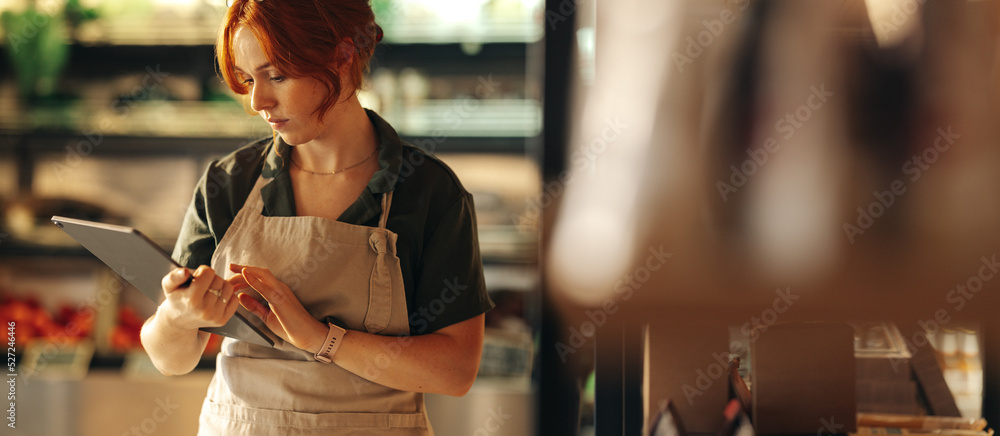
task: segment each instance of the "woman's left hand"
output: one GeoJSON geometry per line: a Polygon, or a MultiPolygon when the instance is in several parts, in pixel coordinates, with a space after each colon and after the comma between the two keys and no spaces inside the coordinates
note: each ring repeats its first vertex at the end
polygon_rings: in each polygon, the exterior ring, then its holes
{"type": "Polygon", "coordinates": [[[326,337],[329,327],[311,316],[287,285],[276,279],[268,269],[234,264],[229,265],[230,270],[238,274],[227,280],[233,285],[242,306],[260,318],[270,330],[287,342],[301,349],[314,353],[318,351],[326,337]],[[268,305],[264,305],[246,293],[238,292],[252,287],[267,301],[268,305]]]}

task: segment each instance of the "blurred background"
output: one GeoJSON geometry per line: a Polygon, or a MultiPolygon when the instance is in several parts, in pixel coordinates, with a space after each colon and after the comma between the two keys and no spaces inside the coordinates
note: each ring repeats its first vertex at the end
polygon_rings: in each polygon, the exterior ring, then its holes
{"type": "MultiPolygon", "coordinates": [[[[755,395],[743,407],[756,426],[788,419],[768,417],[764,405],[807,417],[807,425],[785,433],[865,433],[886,415],[951,417],[973,433],[1000,419],[1000,326],[996,322],[1000,237],[1000,153],[997,117],[1000,2],[993,0],[575,0],[372,0],[377,20],[387,35],[376,51],[361,101],[391,122],[404,139],[443,158],[475,197],[488,288],[498,307],[489,313],[480,376],[466,398],[428,396],[429,414],[437,435],[648,434],[670,413],[691,435],[725,432],[724,407],[742,383],[755,395]],[[830,335],[801,334],[804,323],[844,326],[830,335]],[[826,417],[858,425],[856,429],[822,427],[826,417]],[[791,332],[792,342],[775,344],[770,328],[791,332]],[[784,362],[797,370],[776,378],[773,362],[784,362]],[[734,379],[719,373],[735,357],[734,379]],[[847,343],[847,361],[831,343],[847,343]]],[[[197,372],[169,379],[153,370],[138,341],[138,328],[156,306],[48,222],[53,214],[135,226],[170,251],[197,179],[211,160],[270,133],[266,123],[248,113],[216,74],[213,45],[226,4],[220,0],[0,0],[0,321],[17,323],[15,347],[16,435],[193,434],[219,343],[213,342],[197,372]]]]}
{"type": "MultiPolygon", "coordinates": [[[[141,230],[170,252],[197,180],[210,161],[271,132],[265,122],[244,112],[241,97],[232,93],[215,73],[214,42],[226,6],[225,0],[87,0],[17,1],[0,1],[0,207],[0,320],[16,323],[17,384],[16,435],[117,435],[137,429],[143,434],[193,435],[218,346],[215,340],[196,373],[172,379],[156,375],[138,344],[139,327],[156,306],[49,222],[53,214],[128,225],[141,230]]],[[[489,332],[479,379],[467,398],[432,397],[428,401],[437,434],[470,435],[503,412],[502,435],[531,432],[532,300],[537,293],[537,213],[529,213],[540,184],[540,173],[527,145],[541,132],[540,71],[531,53],[540,52],[542,4],[536,0],[482,0],[470,1],[376,0],[372,5],[386,36],[376,51],[361,102],[384,116],[406,140],[443,158],[475,196],[487,285],[498,308],[488,314],[489,332]]]]}

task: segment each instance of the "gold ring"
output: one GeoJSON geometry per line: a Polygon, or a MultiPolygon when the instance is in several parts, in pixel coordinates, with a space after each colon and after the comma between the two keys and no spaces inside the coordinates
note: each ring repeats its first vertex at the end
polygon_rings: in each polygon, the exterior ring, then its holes
{"type": "Polygon", "coordinates": [[[221,295],[222,295],[220,290],[212,289],[208,289],[208,292],[211,293],[217,297],[220,297],[221,299],[221,295]]]}

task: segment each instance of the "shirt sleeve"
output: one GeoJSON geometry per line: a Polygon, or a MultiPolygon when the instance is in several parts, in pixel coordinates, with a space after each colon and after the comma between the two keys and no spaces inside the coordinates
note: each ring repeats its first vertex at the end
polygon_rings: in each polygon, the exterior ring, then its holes
{"type": "Polygon", "coordinates": [[[472,196],[464,192],[442,217],[426,238],[420,264],[414,299],[415,306],[410,309],[410,330],[413,335],[426,334],[485,313],[494,307],[486,289],[478,238],[477,225],[472,196]]]}
{"type": "Polygon", "coordinates": [[[188,268],[196,268],[201,265],[209,265],[217,245],[209,223],[206,191],[209,169],[203,175],[196,186],[191,203],[188,207],[183,220],[181,229],[171,257],[182,266],[188,268]]]}
{"type": "Polygon", "coordinates": [[[172,255],[173,259],[181,265],[188,268],[196,268],[201,265],[210,265],[215,250],[248,196],[261,172],[268,138],[264,138],[210,163],[202,175],[195,188],[191,202],[186,211],[172,255]]]}

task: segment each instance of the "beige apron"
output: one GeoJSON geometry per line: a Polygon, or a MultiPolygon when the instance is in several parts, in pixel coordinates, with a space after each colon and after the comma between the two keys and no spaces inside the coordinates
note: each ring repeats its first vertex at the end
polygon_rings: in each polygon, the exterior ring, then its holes
{"type": "MultiPolygon", "coordinates": [[[[289,286],[308,311],[319,321],[332,316],[348,329],[383,335],[404,336],[409,334],[408,315],[401,271],[396,253],[396,234],[385,228],[391,202],[391,192],[382,196],[382,213],[377,228],[350,224],[317,217],[264,217],[260,189],[267,181],[261,176],[217,248],[212,260],[213,270],[229,278],[228,263],[267,268],[280,280],[289,286]]],[[[335,365],[316,362],[312,354],[281,341],[273,349],[225,337],[201,415],[199,435],[432,435],[426,416],[423,394],[401,391],[370,382],[335,365]]],[[[372,361],[373,371],[380,367],[372,361]]]]}

